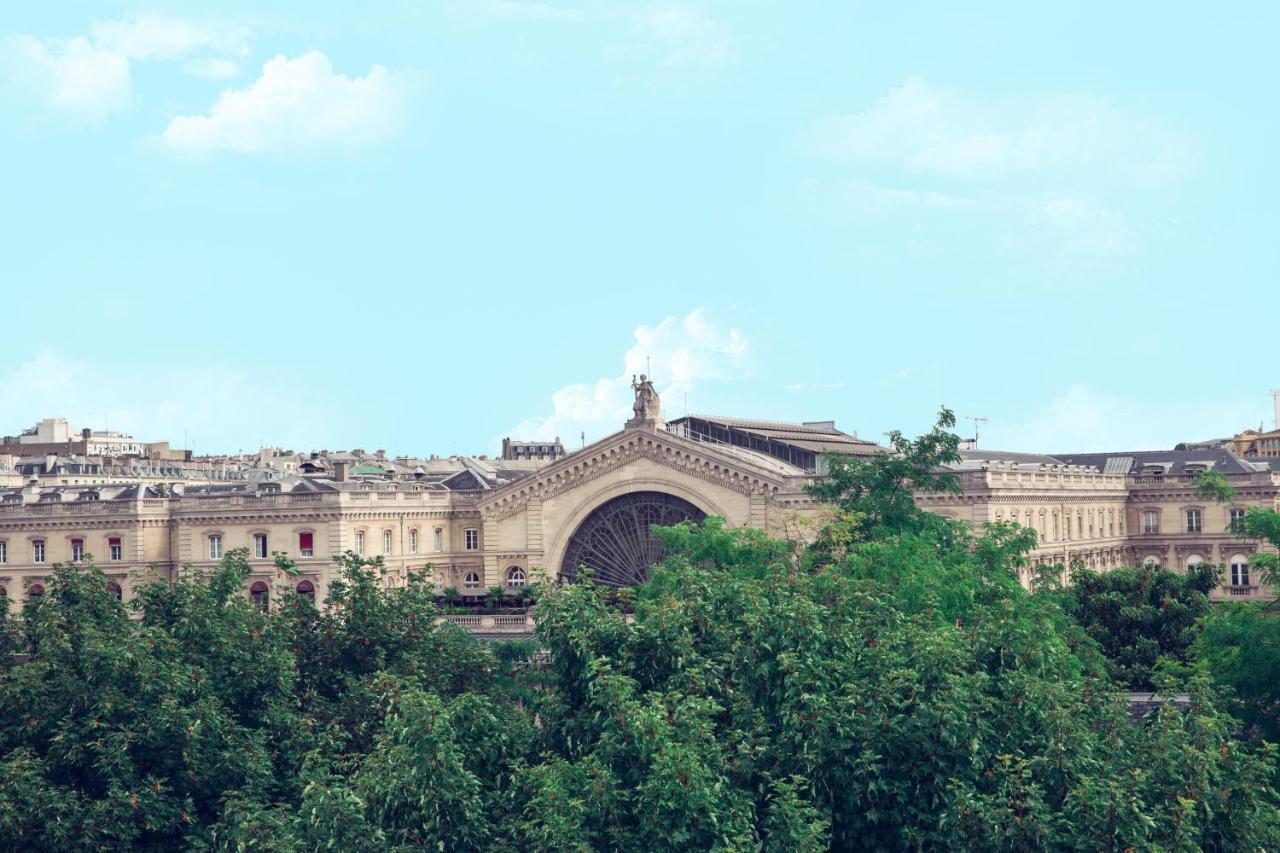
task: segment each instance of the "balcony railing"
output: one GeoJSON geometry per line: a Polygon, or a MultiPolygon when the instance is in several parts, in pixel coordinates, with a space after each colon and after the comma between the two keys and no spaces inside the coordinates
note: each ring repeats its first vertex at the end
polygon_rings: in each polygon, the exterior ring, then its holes
{"type": "Polygon", "coordinates": [[[1260,587],[1256,585],[1230,585],[1225,587],[1228,595],[1232,597],[1253,597],[1258,594],[1260,587]]]}

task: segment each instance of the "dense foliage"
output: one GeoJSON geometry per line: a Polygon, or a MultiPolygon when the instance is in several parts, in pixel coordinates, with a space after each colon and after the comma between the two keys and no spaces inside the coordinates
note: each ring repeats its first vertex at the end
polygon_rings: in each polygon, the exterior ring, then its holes
{"type": "Polygon", "coordinates": [[[1157,566],[1126,567],[1100,572],[1078,567],[1070,573],[1070,583],[1055,595],[1063,607],[1100,646],[1106,658],[1107,668],[1115,680],[1136,690],[1153,690],[1157,668],[1162,660],[1185,664],[1190,660],[1192,646],[1198,636],[1199,622],[1211,609],[1208,594],[1217,584],[1217,567],[1202,563],[1179,574],[1157,566]]]}
{"type": "Polygon", "coordinates": [[[625,603],[590,583],[546,590],[536,608],[541,655],[526,644],[490,649],[434,617],[433,590],[416,577],[405,588],[385,589],[376,562],[348,556],[324,606],[290,595],[263,614],[242,595],[246,555],[232,552],[215,574],[145,587],[132,620],[93,567],[60,567],[43,598],[3,624],[0,675],[0,848],[19,850],[599,850],[1273,849],[1280,844],[1274,749],[1237,740],[1235,720],[1218,710],[1206,678],[1192,678],[1187,708],[1167,707],[1134,726],[1100,649],[1051,595],[1025,594],[1015,575],[1031,542],[1025,529],[999,524],[981,532],[918,511],[897,493],[904,482],[926,482],[932,463],[954,451],[940,428],[892,457],[836,468],[822,492],[834,515],[809,548],[716,521],[661,531],[671,555],[625,603]]]}

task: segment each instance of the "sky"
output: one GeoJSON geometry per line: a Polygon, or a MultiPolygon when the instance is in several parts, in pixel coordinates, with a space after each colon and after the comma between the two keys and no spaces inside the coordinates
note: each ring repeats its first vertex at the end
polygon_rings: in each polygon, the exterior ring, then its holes
{"type": "Polygon", "coordinates": [[[688,412],[781,420],[827,420],[863,437],[927,430],[941,404],[981,422],[981,447],[1048,452],[1162,448],[1272,423],[1280,240],[1277,236],[1276,4],[1054,3],[898,4],[817,0],[646,3],[500,0],[129,3],[65,1],[9,5],[0,21],[0,290],[7,320],[0,342],[0,434],[14,434],[45,416],[220,453],[260,447],[385,449],[396,454],[494,453],[502,438],[560,437],[570,449],[614,431],[630,413],[632,374],[651,369],[669,419],[688,412]]]}

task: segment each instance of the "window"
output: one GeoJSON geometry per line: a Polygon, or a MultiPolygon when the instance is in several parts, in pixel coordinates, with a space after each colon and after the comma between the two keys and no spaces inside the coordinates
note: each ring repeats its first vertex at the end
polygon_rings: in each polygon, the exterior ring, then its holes
{"type": "Polygon", "coordinates": [[[83,539],[76,538],[71,540],[71,562],[81,562],[84,558],[84,543],[83,539]]]}
{"type": "Polygon", "coordinates": [[[1114,537],[1116,533],[1115,524],[1115,515],[1114,510],[1109,510],[1108,515],[1108,528],[1110,536],[1114,537]]]}
{"type": "Polygon", "coordinates": [[[250,598],[257,607],[265,613],[269,607],[269,589],[265,582],[259,581],[252,584],[250,591],[250,598]]]}
{"type": "Polygon", "coordinates": [[[7,563],[7,542],[0,539],[0,564],[7,563]]]}
{"type": "Polygon", "coordinates": [[[45,542],[41,539],[37,539],[32,541],[33,562],[38,564],[45,563],[45,542]]]}
{"type": "Polygon", "coordinates": [[[263,533],[257,533],[253,535],[254,545],[254,557],[260,559],[265,559],[268,555],[268,541],[267,534],[263,533]]]}
{"type": "Polygon", "coordinates": [[[1145,534],[1155,534],[1159,532],[1159,510],[1144,510],[1142,514],[1142,532],[1145,534]]]}
{"type": "Polygon", "coordinates": [[[1161,565],[1161,560],[1159,556],[1154,554],[1148,554],[1143,561],[1143,567],[1156,568],[1161,565]]]}
{"type": "Polygon", "coordinates": [[[108,545],[109,559],[112,561],[120,561],[122,558],[122,539],[118,537],[110,537],[108,540],[108,545]]]}
{"type": "Polygon", "coordinates": [[[105,587],[107,592],[113,595],[118,601],[122,599],[122,589],[119,584],[112,582],[108,582],[105,587]]]}
{"type": "Polygon", "coordinates": [[[519,588],[525,586],[527,579],[526,574],[522,568],[518,566],[513,566],[508,569],[506,579],[506,584],[508,588],[519,588]]]}
{"type": "Polygon", "coordinates": [[[1192,555],[1187,559],[1186,564],[1187,569],[1190,570],[1204,562],[1204,558],[1199,555],[1192,555]]]}
{"type": "Polygon", "coordinates": [[[1199,509],[1188,509],[1186,512],[1186,532],[1191,533],[1200,533],[1202,530],[1202,511],[1199,509]]]}
{"type": "Polygon", "coordinates": [[[468,528],[464,530],[464,550],[478,550],[478,529],[472,528],[468,528]]]}
{"type": "Polygon", "coordinates": [[[1243,524],[1246,514],[1246,510],[1242,508],[1232,508],[1229,512],[1229,517],[1228,532],[1243,533],[1243,524]]]}
{"type": "Polygon", "coordinates": [[[315,592],[314,585],[309,580],[303,580],[298,583],[296,590],[297,594],[305,598],[310,601],[314,602],[315,592]]]}
{"type": "Polygon", "coordinates": [[[382,554],[390,554],[392,550],[392,540],[393,536],[392,531],[386,529],[383,533],[383,539],[382,554]]]}
{"type": "Polygon", "coordinates": [[[480,589],[480,580],[478,574],[474,572],[467,572],[464,577],[464,588],[470,590],[480,589]]]}
{"type": "Polygon", "coordinates": [[[300,532],[298,535],[300,557],[313,557],[314,553],[313,547],[314,535],[312,532],[300,532]]]}
{"type": "Polygon", "coordinates": [[[365,549],[365,535],[364,531],[356,531],[355,536],[355,553],[363,557],[365,549]]]}
{"type": "Polygon", "coordinates": [[[214,560],[222,559],[222,537],[218,534],[213,534],[208,537],[209,553],[209,559],[214,560]]]}
{"type": "Polygon", "coordinates": [[[1077,539],[1084,539],[1084,520],[1083,513],[1081,510],[1077,516],[1077,539]]]}
{"type": "Polygon", "coordinates": [[[2,585],[0,585],[0,608],[4,608],[7,604],[7,596],[8,598],[7,589],[2,585]]]}
{"type": "Polygon", "coordinates": [[[441,552],[443,549],[443,529],[438,527],[434,531],[433,548],[435,552],[441,552]]]}
{"type": "Polygon", "coordinates": [[[409,535],[408,552],[411,554],[416,554],[418,549],[418,529],[409,529],[409,535]]]}
{"type": "Polygon", "coordinates": [[[1246,587],[1250,585],[1248,557],[1242,554],[1236,554],[1231,557],[1230,564],[1230,577],[1232,586],[1246,587]]]}
{"type": "Polygon", "coordinates": [[[28,599],[42,597],[45,591],[43,585],[39,583],[35,583],[28,587],[26,594],[28,599]]]}

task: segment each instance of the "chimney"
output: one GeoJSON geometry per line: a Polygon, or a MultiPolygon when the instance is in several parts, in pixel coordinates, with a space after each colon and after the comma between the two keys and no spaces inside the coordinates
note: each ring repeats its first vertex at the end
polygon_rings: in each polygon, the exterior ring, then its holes
{"type": "Polygon", "coordinates": [[[336,482],[345,482],[347,479],[347,463],[339,461],[335,461],[333,464],[333,480],[336,482]]]}

